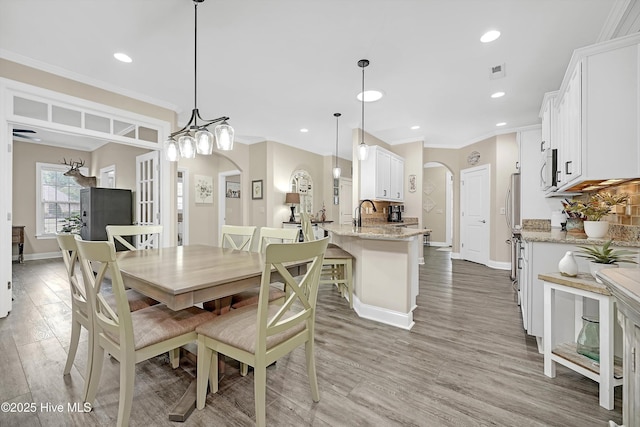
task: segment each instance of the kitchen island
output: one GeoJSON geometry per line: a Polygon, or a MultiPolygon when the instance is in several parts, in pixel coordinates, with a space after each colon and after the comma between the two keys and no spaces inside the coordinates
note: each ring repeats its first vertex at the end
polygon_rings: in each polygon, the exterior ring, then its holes
{"type": "Polygon", "coordinates": [[[413,327],[413,311],[416,307],[416,299],[418,292],[418,275],[419,261],[422,254],[422,235],[430,230],[385,225],[356,227],[349,225],[333,225],[325,224],[320,227],[329,232],[331,241],[352,254],[354,258],[354,296],[353,307],[357,314],[361,317],[409,330],[413,327]]]}

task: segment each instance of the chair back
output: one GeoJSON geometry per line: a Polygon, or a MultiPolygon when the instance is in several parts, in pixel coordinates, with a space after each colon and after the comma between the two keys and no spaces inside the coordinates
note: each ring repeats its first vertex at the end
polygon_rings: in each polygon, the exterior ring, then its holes
{"type": "Polygon", "coordinates": [[[308,213],[302,211],[300,214],[301,225],[304,241],[311,241],[315,240],[315,236],[313,231],[313,227],[308,213]]]}
{"type": "Polygon", "coordinates": [[[81,312],[84,316],[88,315],[86,292],[84,283],[79,283],[75,270],[76,265],[78,258],[78,250],[76,242],[76,235],[72,234],[58,234],[56,237],[58,244],[61,250],[63,260],[66,268],[71,291],[72,303],[78,306],[81,312]]]}
{"type": "Polygon", "coordinates": [[[266,247],[272,243],[292,243],[297,242],[299,230],[296,228],[283,228],[261,227],[259,232],[258,247],[258,252],[264,253],[266,247]]]}
{"type": "Polygon", "coordinates": [[[252,246],[253,237],[257,226],[245,226],[223,225],[221,229],[219,246],[223,248],[231,248],[246,251],[250,251],[252,246]]]}
{"type": "Polygon", "coordinates": [[[155,248],[160,246],[160,236],[163,231],[163,225],[107,225],[106,228],[108,240],[115,245],[117,241],[129,250],[133,250],[155,248]],[[133,245],[123,237],[136,237],[133,245]]]}
{"type": "Polygon", "coordinates": [[[292,348],[298,345],[296,337],[303,341],[313,336],[318,288],[324,253],[328,244],[328,237],[320,240],[293,244],[281,243],[272,243],[267,246],[265,252],[265,264],[262,276],[258,308],[258,327],[256,337],[256,352],[266,351],[268,338],[274,335],[300,328],[300,324],[305,323],[301,332],[294,332],[293,337],[289,340],[292,348]],[[269,318],[269,292],[271,280],[272,270],[281,276],[281,280],[289,290],[287,298],[282,306],[278,306],[277,312],[269,318]],[[303,277],[299,280],[294,279],[287,269],[287,263],[307,261],[307,270],[303,277]]]}
{"type": "Polygon", "coordinates": [[[117,264],[115,247],[113,243],[108,241],[84,241],[77,241],[79,259],[85,284],[89,306],[93,315],[96,338],[99,336],[111,343],[112,348],[134,348],[133,330],[130,310],[120,270],[117,264]],[[116,302],[117,312],[109,305],[100,292],[101,287],[108,271],[111,280],[112,288],[116,302]],[[119,341],[114,341],[113,337],[119,337],[119,341]],[[98,270],[95,274],[94,269],[98,270]]]}

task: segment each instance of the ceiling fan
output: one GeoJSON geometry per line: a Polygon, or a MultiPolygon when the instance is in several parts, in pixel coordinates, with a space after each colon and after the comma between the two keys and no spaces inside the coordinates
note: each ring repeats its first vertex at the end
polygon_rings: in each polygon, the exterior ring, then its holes
{"type": "Polygon", "coordinates": [[[42,139],[29,135],[34,133],[35,135],[36,131],[28,129],[13,129],[12,133],[14,137],[17,137],[26,139],[38,142],[39,141],[42,139]]]}

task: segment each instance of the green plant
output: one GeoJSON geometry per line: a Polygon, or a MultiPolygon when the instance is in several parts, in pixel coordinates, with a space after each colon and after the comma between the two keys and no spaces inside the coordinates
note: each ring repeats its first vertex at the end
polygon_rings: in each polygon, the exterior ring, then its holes
{"type": "Polygon", "coordinates": [[[60,231],[62,233],[66,233],[79,234],[82,225],[81,223],[80,214],[76,214],[69,217],[65,218],[66,222],[62,227],[60,231]]]}
{"type": "Polygon", "coordinates": [[[575,214],[575,216],[591,221],[599,221],[604,217],[610,213],[612,207],[625,203],[629,198],[628,194],[612,194],[608,192],[603,192],[591,196],[588,201],[573,200],[568,204],[564,204],[565,212],[575,214]]]}
{"type": "Polygon", "coordinates": [[[588,259],[594,263],[605,264],[630,263],[637,264],[633,257],[637,252],[629,250],[611,248],[612,239],[599,246],[600,245],[587,246],[576,246],[581,249],[577,252],[581,252],[577,256],[588,259]]]}

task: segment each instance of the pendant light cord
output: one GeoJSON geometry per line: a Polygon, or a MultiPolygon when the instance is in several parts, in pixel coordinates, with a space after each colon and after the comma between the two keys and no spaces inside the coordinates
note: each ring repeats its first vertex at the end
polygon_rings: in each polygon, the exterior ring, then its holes
{"type": "Polygon", "coordinates": [[[339,128],[339,123],[338,125],[340,115],[342,115],[340,113],[336,113],[334,114],[336,117],[336,142],[335,161],[335,168],[339,167],[338,166],[338,148],[339,128]]]}
{"type": "Polygon", "coordinates": [[[361,97],[362,95],[361,104],[362,123],[361,132],[361,144],[364,144],[364,125],[365,127],[364,120],[364,102],[365,93],[364,95],[365,83],[365,69],[366,65],[362,65],[362,86],[361,97]]]}
{"type": "MultiPolygon", "coordinates": [[[[197,11],[198,3],[194,1],[194,19],[195,23],[194,28],[194,110],[197,110],[197,25],[198,21],[197,16],[197,11]]],[[[193,123],[197,125],[197,120],[193,123]]]]}

